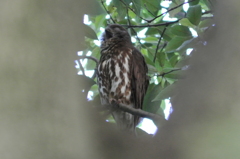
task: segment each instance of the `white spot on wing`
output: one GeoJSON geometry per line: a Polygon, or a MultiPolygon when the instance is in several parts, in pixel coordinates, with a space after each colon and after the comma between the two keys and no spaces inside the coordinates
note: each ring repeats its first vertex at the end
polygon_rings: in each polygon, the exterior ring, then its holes
{"type": "Polygon", "coordinates": [[[118,62],[115,67],[115,72],[117,77],[120,77],[120,68],[118,62]]]}
{"type": "Polygon", "coordinates": [[[102,67],[105,67],[106,63],[106,61],[105,61],[102,63],[102,67]]]}
{"type": "Polygon", "coordinates": [[[124,73],[123,75],[125,80],[125,84],[121,89],[121,93],[124,93],[126,91],[126,87],[129,81],[127,75],[127,73],[124,73]]]}
{"type": "Polygon", "coordinates": [[[120,68],[118,62],[115,67],[115,74],[118,79],[119,80],[115,82],[115,77],[112,81],[112,85],[111,92],[117,93],[116,92],[116,90],[121,81],[120,74],[120,68]]]}
{"type": "Polygon", "coordinates": [[[123,63],[123,65],[128,73],[129,71],[129,57],[128,54],[125,58],[125,63],[123,63]]]}
{"type": "MultiPolygon", "coordinates": [[[[126,71],[123,75],[124,76],[125,84],[121,89],[121,93],[124,93],[126,90],[126,88],[129,82],[130,82],[128,77],[129,67],[129,59],[130,59],[128,55],[125,57],[125,63],[123,63],[123,67],[124,67],[126,71]]],[[[130,99],[130,94],[131,96],[130,92],[126,97],[126,99],[130,99]]]]}

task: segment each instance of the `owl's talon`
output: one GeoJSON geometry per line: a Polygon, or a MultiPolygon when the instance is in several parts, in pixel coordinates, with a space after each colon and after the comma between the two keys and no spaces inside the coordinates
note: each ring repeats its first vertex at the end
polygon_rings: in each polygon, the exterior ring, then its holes
{"type": "Polygon", "coordinates": [[[113,104],[118,104],[121,103],[117,100],[113,99],[109,99],[109,103],[115,105],[113,104]]]}

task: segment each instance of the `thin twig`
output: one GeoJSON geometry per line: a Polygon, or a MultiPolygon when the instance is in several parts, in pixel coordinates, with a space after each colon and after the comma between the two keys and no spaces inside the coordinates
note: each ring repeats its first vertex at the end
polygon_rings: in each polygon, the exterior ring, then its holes
{"type": "MultiPolygon", "coordinates": [[[[139,41],[140,45],[142,45],[141,42],[140,38],[138,36],[136,31],[132,28],[130,28],[134,33],[136,35],[136,39],[139,41]]],[[[128,25],[132,25],[131,24],[129,13],[128,8],[126,8],[127,15],[128,25]]]]}
{"type": "Polygon", "coordinates": [[[144,6],[149,13],[153,16],[156,16],[148,9],[146,4],[144,4],[144,6]]]}
{"type": "MultiPolygon", "coordinates": [[[[167,42],[165,42],[162,47],[160,51],[161,53],[163,49],[167,46],[167,42]]],[[[160,65],[161,65],[161,64],[160,63],[160,65]]]]}
{"type": "Polygon", "coordinates": [[[125,8],[128,8],[137,16],[141,19],[149,23],[149,20],[146,19],[137,14],[136,13],[133,9],[126,4],[123,0],[119,0],[127,7],[125,8]]]}
{"type": "Polygon", "coordinates": [[[129,13],[128,8],[126,8],[127,15],[128,25],[132,25],[131,24],[129,13]]]}
{"type": "Polygon", "coordinates": [[[155,63],[157,55],[157,54],[159,47],[159,43],[160,45],[162,38],[163,40],[163,36],[168,26],[167,24],[161,34],[159,39],[158,42],[155,53],[153,61],[155,63]]]}
{"type": "Polygon", "coordinates": [[[94,58],[96,57],[82,55],[78,57],[81,59],[86,59],[84,58],[92,60],[96,63],[97,66],[99,62],[98,63],[98,59],[94,58]]]}
{"type": "Polygon", "coordinates": [[[91,78],[94,79],[95,79],[95,78],[97,75],[97,67],[96,69],[95,67],[94,72],[91,78]]]}
{"type": "Polygon", "coordinates": [[[163,23],[157,24],[153,24],[139,25],[130,25],[126,27],[132,28],[136,28],[149,27],[155,27],[168,25],[176,23],[180,21],[182,19],[178,19],[178,20],[170,22],[163,23]]]}
{"type": "Polygon", "coordinates": [[[106,12],[110,17],[110,18],[114,24],[116,23],[112,17],[110,13],[105,6],[103,0],[101,0],[101,3],[106,12]]]}
{"type": "Polygon", "coordinates": [[[134,33],[135,35],[136,33],[136,38],[141,46],[143,45],[141,42],[141,40],[138,36],[137,32],[132,28],[131,28],[134,33]]]}
{"type": "Polygon", "coordinates": [[[174,69],[170,71],[159,74],[154,75],[158,77],[160,76],[164,77],[166,75],[176,71],[182,70],[182,68],[176,68],[178,69],[174,69]]]}
{"type": "Polygon", "coordinates": [[[97,67],[99,62],[98,61],[95,57],[82,55],[80,56],[79,57],[80,61],[79,59],[80,63],[80,68],[83,73],[84,76],[85,74],[85,72],[80,60],[83,59],[89,59],[95,62],[96,64],[96,68],[95,66],[94,72],[91,78],[94,79],[96,77],[97,73],[97,67]]]}
{"type": "Polygon", "coordinates": [[[79,63],[79,65],[83,75],[86,76],[85,73],[85,71],[82,65],[81,60],[80,58],[79,63]]]}

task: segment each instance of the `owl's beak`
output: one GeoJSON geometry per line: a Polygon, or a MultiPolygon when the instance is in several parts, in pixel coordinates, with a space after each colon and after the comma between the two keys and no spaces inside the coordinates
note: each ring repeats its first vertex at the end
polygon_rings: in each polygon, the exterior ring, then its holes
{"type": "Polygon", "coordinates": [[[107,28],[106,27],[105,32],[107,38],[112,38],[113,37],[113,33],[112,33],[111,29],[107,28]]]}

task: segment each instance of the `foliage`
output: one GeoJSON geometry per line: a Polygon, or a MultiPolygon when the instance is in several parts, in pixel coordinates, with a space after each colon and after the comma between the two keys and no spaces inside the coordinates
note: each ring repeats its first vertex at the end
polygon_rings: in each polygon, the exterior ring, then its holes
{"type": "MultiPolygon", "coordinates": [[[[174,96],[174,92],[170,90],[174,89],[174,83],[180,78],[183,73],[183,71],[187,69],[188,63],[185,62],[191,57],[190,51],[195,49],[197,45],[202,45],[206,43],[204,40],[204,34],[209,28],[213,27],[211,4],[209,0],[193,0],[185,2],[181,0],[174,0],[170,1],[164,0],[156,0],[152,1],[146,0],[110,0],[112,1],[99,0],[99,7],[103,8],[104,12],[99,15],[89,16],[90,23],[86,24],[85,35],[85,50],[82,51],[80,57],[85,56],[90,52],[92,57],[99,59],[100,55],[99,45],[97,43],[97,37],[101,37],[104,28],[110,23],[115,23],[120,24],[126,27],[132,37],[132,40],[136,48],[140,50],[144,56],[148,65],[149,71],[149,75],[151,78],[150,85],[145,98],[143,109],[146,111],[162,115],[165,104],[163,100],[174,96]]],[[[95,62],[89,59],[85,66],[81,66],[81,61],[77,61],[81,74],[84,70],[94,70],[96,66],[95,62]]],[[[94,86],[90,89],[94,92],[92,96],[97,96],[97,87],[94,86]]],[[[87,79],[93,81],[95,77],[87,79]]],[[[95,82],[87,82],[93,84],[95,82]]],[[[93,85],[89,85],[89,89],[93,85]]]]}

